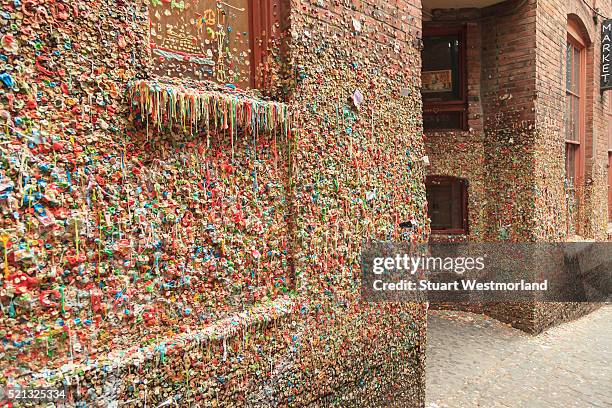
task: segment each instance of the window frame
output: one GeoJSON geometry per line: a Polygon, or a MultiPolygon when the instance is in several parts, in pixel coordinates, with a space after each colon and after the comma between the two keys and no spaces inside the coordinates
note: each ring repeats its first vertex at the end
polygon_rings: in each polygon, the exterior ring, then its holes
{"type": "MultiPolygon", "coordinates": [[[[469,234],[469,228],[468,193],[468,181],[465,179],[453,176],[433,175],[427,175],[425,181],[426,192],[428,186],[434,184],[438,185],[449,184],[454,188],[459,188],[461,197],[460,199],[462,223],[462,228],[436,229],[431,228],[431,234],[442,235],[465,235],[469,234]]],[[[428,210],[429,208],[429,201],[428,203],[428,210]]]]}
{"type": "MultiPolygon", "coordinates": [[[[269,47],[274,39],[272,34],[275,33],[275,26],[279,27],[276,31],[277,35],[280,31],[280,27],[285,0],[248,0],[248,29],[251,35],[249,40],[250,56],[250,75],[248,83],[249,88],[254,89],[265,90],[270,84],[271,77],[264,65],[269,53],[269,47]]],[[[157,47],[151,35],[152,23],[151,19],[148,17],[149,28],[148,33],[148,49],[152,59],[153,63],[155,62],[153,51],[157,47]]],[[[223,86],[225,84],[214,79],[197,79],[190,76],[189,78],[196,81],[200,80],[213,82],[223,86]]],[[[152,73],[154,77],[159,76],[157,73],[152,73]]]]}
{"type": "MultiPolygon", "coordinates": [[[[571,45],[578,50],[580,59],[579,66],[580,71],[578,81],[579,90],[577,94],[567,89],[567,85],[564,85],[566,97],[570,96],[578,98],[578,140],[571,140],[567,138],[568,134],[567,126],[564,130],[565,162],[565,178],[568,182],[568,145],[576,146],[576,155],[574,165],[574,178],[572,188],[575,190],[578,184],[580,184],[584,178],[585,166],[586,121],[586,89],[587,83],[586,78],[587,74],[586,70],[587,66],[586,56],[587,46],[577,24],[570,20],[568,26],[566,44],[571,45]]],[[[566,84],[567,78],[567,52],[565,59],[566,68],[564,84],[566,84]]],[[[571,112],[568,112],[566,103],[565,116],[566,114],[566,127],[567,125],[567,115],[571,112]]],[[[574,65],[572,64],[571,76],[574,77],[574,65]]]]}
{"type": "Polygon", "coordinates": [[[451,35],[457,35],[459,39],[459,46],[458,75],[460,82],[459,86],[460,98],[456,100],[446,101],[437,101],[433,102],[423,99],[423,114],[453,113],[460,112],[460,126],[456,128],[424,129],[425,132],[443,132],[448,131],[467,130],[468,126],[467,116],[468,112],[467,97],[468,90],[467,75],[467,27],[464,23],[460,25],[451,25],[442,27],[438,26],[423,26],[423,38],[428,37],[451,35]]]}
{"type": "Polygon", "coordinates": [[[607,208],[608,216],[608,223],[612,223],[612,95],[609,95],[608,100],[608,107],[606,110],[607,123],[608,127],[607,137],[607,157],[608,161],[607,166],[607,194],[608,204],[607,208]]]}
{"type": "Polygon", "coordinates": [[[610,146],[607,153],[608,159],[608,172],[607,176],[608,192],[608,223],[612,223],[612,146],[610,146]]]}
{"type": "Polygon", "coordinates": [[[247,0],[250,8],[249,19],[249,27],[252,34],[250,39],[251,47],[251,87],[254,89],[264,89],[269,81],[267,73],[263,66],[269,54],[269,47],[274,39],[272,35],[275,25],[279,25],[281,21],[283,0],[247,0]]]}

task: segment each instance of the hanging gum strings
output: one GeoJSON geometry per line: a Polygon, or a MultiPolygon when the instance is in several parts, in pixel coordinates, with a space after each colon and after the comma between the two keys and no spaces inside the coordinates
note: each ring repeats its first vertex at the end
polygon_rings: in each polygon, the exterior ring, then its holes
{"type": "Polygon", "coordinates": [[[247,130],[251,133],[260,130],[271,132],[275,129],[280,128],[284,137],[288,136],[291,120],[288,108],[285,104],[276,102],[262,100],[227,91],[203,90],[187,88],[138,79],[130,84],[128,90],[128,96],[133,101],[138,101],[141,114],[149,119],[161,130],[166,126],[170,127],[174,124],[180,124],[185,131],[188,127],[193,134],[194,127],[198,131],[198,125],[203,121],[209,124],[211,114],[214,120],[214,126],[218,129],[229,129],[233,145],[233,139],[239,127],[247,130]]]}
{"type": "Polygon", "coordinates": [[[3,262],[4,280],[8,280],[10,273],[8,263],[8,252],[7,248],[10,237],[8,234],[4,234],[0,236],[0,240],[3,244],[3,262]]]}

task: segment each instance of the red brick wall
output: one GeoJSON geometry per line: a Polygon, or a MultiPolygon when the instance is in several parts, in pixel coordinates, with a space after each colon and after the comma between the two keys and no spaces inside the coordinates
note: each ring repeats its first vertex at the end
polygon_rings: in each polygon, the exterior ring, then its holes
{"type": "Polygon", "coordinates": [[[443,27],[448,24],[459,25],[465,24],[466,28],[467,90],[468,116],[468,130],[426,132],[425,136],[427,152],[430,162],[427,174],[434,175],[445,175],[459,177],[468,180],[468,212],[469,236],[432,236],[432,239],[453,240],[462,240],[467,239],[476,240],[481,239],[485,225],[484,209],[486,201],[484,193],[485,185],[483,138],[483,117],[481,99],[481,24],[478,20],[480,14],[477,9],[463,9],[461,10],[435,10],[432,17],[424,23],[431,27],[443,27]]]}
{"type": "Polygon", "coordinates": [[[486,187],[487,203],[487,240],[532,240],[532,215],[533,155],[529,148],[533,142],[533,135],[535,79],[535,0],[506,2],[482,10],[483,37],[482,68],[483,102],[485,134],[485,155],[487,179],[486,187]]]}
{"type": "Polygon", "coordinates": [[[427,237],[423,181],[424,174],[420,92],[420,56],[418,49],[421,27],[419,1],[358,1],[330,2],[304,0],[292,2],[291,53],[293,64],[305,73],[294,83],[289,102],[302,112],[295,166],[296,219],[300,247],[296,259],[300,292],[308,293],[315,309],[303,327],[300,342],[315,353],[301,352],[293,361],[303,367],[295,378],[306,385],[294,401],[307,406],[423,406],[424,367],[423,352],[425,305],[368,304],[361,301],[358,282],[361,242],[372,239],[401,239],[400,233],[407,232],[410,240],[423,242],[427,237]],[[420,219],[418,227],[408,231],[399,231],[397,222],[420,219]],[[357,110],[352,106],[351,97],[357,89],[364,95],[364,102],[357,110]]]}
{"type": "MultiPolygon", "coordinates": [[[[606,111],[611,109],[608,93],[599,94],[600,31],[602,18],[595,24],[592,11],[580,0],[560,1],[511,0],[481,9],[433,10],[429,24],[467,23],[469,131],[462,131],[426,133],[426,145],[431,164],[428,173],[450,175],[467,178],[469,182],[470,239],[559,240],[578,234],[584,238],[606,239],[608,201],[607,196],[607,153],[610,128],[606,111]],[[581,203],[575,210],[567,201],[564,180],[565,50],[568,14],[582,22],[585,35],[591,41],[587,49],[586,139],[583,145],[585,156],[585,176],[578,193],[581,203]]],[[[612,4],[597,4],[603,15],[612,15],[612,4]]]]}
{"type": "MultiPolygon", "coordinates": [[[[593,11],[581,0],[548,0],[539,3],[537,18],[537,98],[536,102],[538,141],[536,153],[538,158],[536,171],[539,190],[546,193],[537,203],[540,210],[538,223],[542,225],[539,236],[548,238],[563,237],[553,230],[562,230],[568,216],[568,210],[563,189],[559,189],[559,179],[563,177],[565,92],[564,50],[566,40],[568,15],[582,26],[583,35],[587,41],[586,140],[584,144],[585,162],[585,179],[583,183],[583,201],[576,214],[578,227],[569,234],[577,233],[584,238],[606,239],[607,215],[607,155],[609,127],[607,121],[606,109],[610,109],[609,90],[602,95],[599,89],[601,16],[595,24],[593,11]],[[544,229],[544,224],[555,225],[554,229],[544,229]]],[[[597,2],[597,6],[603,15],[612,15],[612,4],[605,2],[597,2]]],[[[593,0],[587,0],[588,4],[593,5],[593,0]]]]}
{"type": "MultiPolygon", "coordinates": [[[[0,276],[0,371],[2,380],[40,386],[43,381],[72,383],[71,398],[87,406],[273,406],[424,406],[424,358],[427,303],[371,305],[361,301],[358,282],[362,241],[403,238],[422,243],[428,238],[424,177],[418,42],[421,27],[419,1],[347,1],[287,0],[286,65],[271,68],[279,97],[297,114],[290,140],[280,138],[279,168],[292,171],[274,172],[273,143],[256,139],[243,128],[211,129],[211,151],[205,134],[187,134],[179,127],[136,126],[126,90],[130,78],[149,78],[153,60],[148,49],[149,7],[169,8],[168,4],[130,0],[57,0],[33,5],[5,0],[0,2],[3,22],[3,47],[17,43],[7,57],[16,86],[0,84],[0,148],[3,157],[0,175],[2,190],[17,184],[10,208],[0,199],[0,229],[10,228],[9,273],[23,272],[29,283],[0,276]],[[24,166],[40,182],[36,191],[52,183],[69,185],[48,192],[49,208],[70,207],[51,232],[42,227],[22,194],[24,166]],[[144,208],[153,207],[165,226],[143,230],[144,208]],[[257,287],[258,280],[266,283],[256,299],[240,288],[257,287]],[[220,265],[196,263],[193,258],[209,253],[220,265]],[[358,89],[365,99],[356,109],[351,98],[358,89]],[[283,275],[262,274],[274,262],[283,275]],[[295,271],[282,261],[288,253],[295,257],[295,271]],[[400,230],[398,223],[413,220],[411,231],[400,230]],[[193,218],[175,216],[194,206],[193,218]],[[15,282],[29,293],[23,297],[14,290],[15,282]],[[108,268],[97,268],[101,251],[108,268]],[[45,290],[59,289],[44,302],[45,290]],[[155,239],[140,244],[155,228],[155,239]],[[280,285],[275,276],[297,285],[280,285]],[[264,247],[277,239],[282,242],[275,248],[264,247]],[[105,291],[94,298],[93,285],[105,291]],[[37,63],[37,53],[51,58],[37,63]]],[[[173,86],[194,86],[177,77],[173,86]]]]}
{"type": "MultiPolygon", "coordinates": [[[[468,239],[477,240],[555,241],[568,239],[577,232],[586,238],[605,239],[607,201],[606,190],[608,127],[606,109],[612,108],[609,96],[599,94],[600,25],[594,24],[592,11],[580,0],[512,0],[479,10],[434,10],[432,19],[443,24],[449,21],[469,21],[469,27],[478,27],[480,37],[468,34],[468,70],[470,132],[446,132],[426,135],[426,145],[431,161],[430,174],[449,174],[468,178],[470,182],[470,213],[471,233],[468,239]],[[584,32],[592,42],[587,51],[586,137],[585,187],[581,193],[582,205],[576,215],[578,230],[568,232],[568,207],[564,182],[565,49],[568,13],[576,16],[584,23],[584,32]],[[482,123],[479,129],[475,123],[476,115],[482,111],[482,123]],[[470,137],[471,143],[467,149],[463,139],[470,137]],[[472,95],[478,89],[479,98],[472,95]]],[[[552,324],[584,313],[597,305],[535,304],[451,305],[485,312],[528,331],[537,332],[552,324]]],[[[603,15],[612,15],[612,5],[597,3],[603,15]]]]}
{"type": "MultiPolygon", "coordinates": [[[[609,90],[602,95],[599,89],[601,17],[594,21],[594,12],[581,0],[547,0],[538,2],[537,15],[537,43],[536,122],[535,167],[536,193],[535,200],[536,214],[534,235],[539,239],[550,240],[573,240],[575,234],[587,239],[606,239],[608,198],[607,193],[607,155],[609,127],[607,121],[606,109],[610,109],[609,90]],[[586,140],[584,144],[585,170],[585,179],[578,184],[577,193],[581,203],[576,209],[567,200],[563,182],[565,171],[564,165],[565,65],[565,51],[567,35],[568,17],[579,23],[582,36],[587,41],[586,56],[586,140]]],[[[534,331],[539,331],[555,323],[573,318],[596,308],[598,304],[573,304],[547,303],[535,305],[533,320],[534,331]]],[[[612,5],[608,2],[596,2],[602,15],[612,15],[612,5]]],[[[585,0],[592,6],[594,0],[585,0]]]]}
{"type": "Polygon", "coordinates": [[[531,239],[532,202],[531,187],[533,183],[533,155],[525,147],[533,142],[535,78],[535,1],[525,2],[514,1],[482,9],[433,10],[430,25],[467,24],[468,131],[426,132],[426,146],[431,163],[428,174],[459,176],[468,180],[470,234],[467,238],[474,240],[507,239],[531,239]]]}

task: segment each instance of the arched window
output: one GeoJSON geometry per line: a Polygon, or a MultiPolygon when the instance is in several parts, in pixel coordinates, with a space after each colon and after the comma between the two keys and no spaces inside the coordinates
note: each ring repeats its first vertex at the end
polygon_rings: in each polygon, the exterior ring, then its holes
{"type": "Polygon", "coordinates": [[[467,187],[467,180],[449,176],[427,176],[426,181],[426,192],[428,204],[428,214],[431,221],[431,229],[432,233],[445,234],[468,234],[468,228],[467,187]]]}
{"type": "Polygon", "coordinates": [[[566,75],[565,79],[566,101],[565,130],[565,162],[566,178],[568,185],[572,191],[575,189],[577,180],[582,180],[584,175],[584,164],[585,160],[584,149],[586,129],[586,106],[585,101],[586,89],[586,52],[587,42],[582,35],[578,23],[571,19],[568,22],[568,28],[566,48],[566,75]]]}

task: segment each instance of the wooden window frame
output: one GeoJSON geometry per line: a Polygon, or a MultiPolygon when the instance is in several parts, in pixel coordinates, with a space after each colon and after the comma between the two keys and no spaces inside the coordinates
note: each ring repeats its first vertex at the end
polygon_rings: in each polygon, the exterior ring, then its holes
{"type": "Polygon", "coordinates": [[[608,159],[608,172],[607,176],[608,192],[608,223],[612,223],[612,146],[610,146],[607,153],[608,159]]]}
{"type": "Polygon", "coordinates": [[[269,78],[265,63],[269,55],[269,47],[274,39],[273,35],[275,26],[280,25],[284,3],[284,0],[249,0],[249,27],[252,34],[250,39],[251,51],[251,86],[256,89],[262,89],[269,85],[269,78]]]}
{"type": "Polygon", "coordinates": [[[467,96],[468,91],[467,74],[467,28],[465,24],[460,25],[440,27],[431,26],[423,28],[423,38],[433,36],[457,35],[459,38],[459,47],[458,76],[460,80],[459,88],[460,98],[456,100],[448,101],[438,101],[434,102],[423,100],[423,114],[434,114],[448,112],[461,112],[460,123],[459,128],[439,129],[425,129],[425,132],[440,132],[462,130],[467,130],[468,126],[467,115],[468,111],[467,96]]]}
{"type": "Polygon", "coordinates": [[[608,223],[612,223],[612,95],[609,95],[608,100],[608,107],[606,110],[607,123],[608,127],[607,138],[607,157],[608,161],[607,166],[607,192],[608,206],[607,210],[608,214],[608,223]]]}
{"type": "MultiPolygon", "coordinates": [[[[567,145],[571,144],[577,147],[577,151],[574,166],[574,175],[573,187],[575,191],[577,185],[582,183],[584,179],[585,167],[586,120],[586,61],[586,53],[587,44],[585,42],[578,26],[574,21],[568,21],[567,42],[579,50],[579,55],[579,88],[578,95],[568,90],[566,84],[567,78],[565,78],[564,85],[566,97],[571,95],[578,98],[579,102],[578,111],[579,124],[578,122],[578,140],[569,140],[565,137],[565,145],[566,149],[565,158],[567,164],[567,145]]],[[[572,63],[571,72],[571,76],[574,77],[574,67],[572,63]]],[[[567,64],[567,55],[564,62],[567,64]]],[[[567,136],[567,128],[565,131],[565,136],[567,136]]],[[[567,67],[564,74],[567,75],[567,67]]],[[[567,178],[567,166],[566,168],[566,180],[567,178]]],[[[566,115],[569,113],[566,109],[566,115]]]]}
{"type": "Polygon", "coordinates": [[[468,203],[468,180],[457,177],[451,176],[430,175],[426,177],[425,183],[426,187],[433,184],[451,184],[453,189],[459,188],[461,196],[460,200],[462,221],[462,228],[458,229],[454,228],[448,229],[431,229],[431,234],[450,235],[465,235],[469,234],[468,203]]]}
{"type": "MultiPolygon", "coordinates": [[[[266,62],[270,53],[269,48],[272,44],[272,40],[278,40],[280,45],[280,38],[274,38],[274,35],[280,36],[280,33],[284,27],[281,26],[283,14],[287,8],[288,2],[285,0],[248,0],[248,27],[250,34],[249,46],[250,50],[250,78],[248,82],[250,88],[263,90],[270,86],[271,78],[266,62]]],[[[150,53],[156,46],[151,36],[151,20],[149,20],[149,36],[148,41],[150,53]]],[[[218,83],[223,86],[225,84],[209,79],[212,82],[218,83]]]]}

